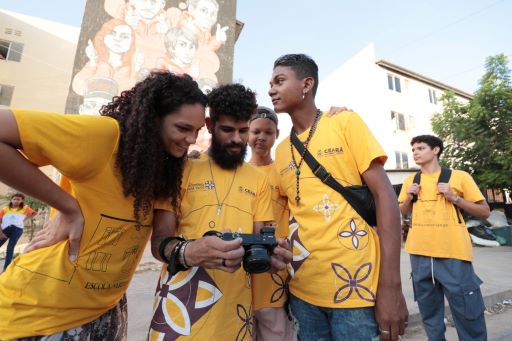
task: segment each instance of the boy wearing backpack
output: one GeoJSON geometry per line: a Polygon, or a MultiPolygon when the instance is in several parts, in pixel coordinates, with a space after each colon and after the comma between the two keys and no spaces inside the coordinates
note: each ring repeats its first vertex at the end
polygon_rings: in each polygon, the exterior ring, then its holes
{"type": "Polygon", "coordinates": [[[439,163],[439,158],[443,150],[443,142],[438,137],[430,135],[421,135],[413,138],[411,143],[414,160],[421,167],[420,172],[407,178],[403,184],[399,199],[401,213],[404,215],[412,212],[412,223],[405,246],[406,251],[410,253],[413,285],[415,297],[422,317],[423,324],[429,340],[445,340],[444,309],[444,295],[448,300],[457,331],[460,340],[487,340],[484,312],[485,307],[480,289],[482,281],[474,272],[472,264],[472,247],[470,237],[461,214],[461,209],[473,216],[485,219],[489,216],[490,211],[485,199],[471,176],[465,171],[442,169],[439,163]]]}

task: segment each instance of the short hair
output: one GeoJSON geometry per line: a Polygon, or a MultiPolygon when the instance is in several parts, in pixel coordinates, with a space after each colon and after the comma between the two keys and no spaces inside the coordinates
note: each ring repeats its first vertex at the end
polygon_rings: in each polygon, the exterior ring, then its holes
{"type": "Polygon", "coordinates": [[[255,93],[251,90],[240,84],[226,84],[213,89],[208,95],[208,104],[211,119],[214,125],[222,114],[233,118],[237,121],[249,121],[251,117],[255,112],[257,107],[255,93]]]}
{"type": "Polygon", "coordinates": [[[290,67],[296,74],[299,79],[303,79],[311,76],[314,80],[313,92],[313,96],[317,95],[316,94],[319,82],[318,77],[318,67],[314,60],[310,57],[304,54],[286,54],[276,59],[274,63],[274,69],[279,66],[290,67]]]}
{"type": "Polygon", "coordinates": [[[411,146],[416,143],[424,143],[428,145],[432,149],[436,148],[434,147],[439,147],[439,153],[437,154],[437,158],[439,159],[442,153],[444,148],[443,141],[439,138],[437,136],[431,135],[421,135],[413,137],[410,143],[411,146]]]}
{"type": "Polygon", "coordinates": [[[174,48],[176,44],[179,37],[182,36],[193,44],[197,49],[198,45],[198,40],[197,35],[194,31],[184,26],[182,27],[171,27],[165,35],[164,38],[164,45],[167,50],[174,48]]]}
{"type": "Polygon", "coordinates": [[[258,106],[257,108],[257,112],[252,115],[250,119],[251,123],[254,120],[258,119],[263,118],[269,119],[274,122],[277,127],[278,125],[278,117],[276,113],[271,109],[267,107],[263,106],[258,106]]]}

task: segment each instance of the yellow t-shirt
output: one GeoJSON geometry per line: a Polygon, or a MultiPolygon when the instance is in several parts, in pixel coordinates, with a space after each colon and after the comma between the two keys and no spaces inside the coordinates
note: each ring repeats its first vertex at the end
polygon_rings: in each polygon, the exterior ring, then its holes
{"type": "MultiPolygon", "coordinates": [[[[272,273],[252,274],[252,281],[253,307],[255,311],[263,308],[282,307],[287,300],[286,288],[288,280],[288,274],[287,269],[276,273],[272,273]]],[[[271,189],[272,205],[273,210],[276,221],[276,232],[275,230],[276,239],[288,236],[289,212],[287,205],[286,199],[280,195],[278,185],[279,181],[277,173],[274,170],[274,164],[256,167],[268,176],[268,180],[271,189]]]]}
{"type": "MultiPolygon", "coordinates": [[[[196,340],[251,340],[252,320],[250,276],[244,272],[242,268],[233,273],[196,267],[178,274],[170,279],[165,265],[162,270],[155,297],[154,313],[149,332],[149,340],[173,339],[183,339],[187,337],[196,340]]],[[[209,157],[205,159],[191,160],[186,166],[182,184],[182,199],[180,208],[178,233],[186,239],[196,239],[202,237],[205,232],[213,230],[220,231],[229,229],[233,232],[253,233],[253,222],[273,221],[270,190],[266,176],[249,164],[245,163],[235,171],[221,169],[209,157]]],[[[169,204],[160,203],[154,207],[169,210],[169,204]]]]}
{"type": "MultiPolygon", "coordinates": [[[[321,182],[312,172],[308,165],[304,162],[300,168],[300,205],[296,204],[296,172],[291,155],[289,137],[278,145],[276,153],[276,169],[279,174],[281,194],[287,197],[290,210],[296,222],[290,226],[290,238],[293,244],[293,259],[290,270],[293,277],[290,283],[290,290],[292,294],[311,304],[324,307],[339,308],[365,307],[374,305],[378,283],[380,260],[379,240],[376,233],[355,211],[340,194],[321,182]]],[[[373,160],[377,159],[384,163],[386,159],[384,152],[366,125],[356,113],[346,112],[332,117],[322,116],[307,150],[343,185],[358,185],[362,183],[361,174],[367,170],[373,160]]],[[[300,141],[306,141],[308,130],[299,135],[300,141]]],[[[295,160],[299,163],[300,156],[294,147],[295,160]]]]}
{"type": "MultiPolygon", "coordinates": [[[[472,247],[470,237],[462,215],[452,203],[445,199],[443,195],[438,192],[437,184],[440,172],[430,174],[421,173],[420,189],[417,202],[413,204],[412,215],[412,226],[408,233],[405,249],[408,253],[433,257],[462,259],[460,260],[472,261],[472,247]]],[[[453,170],[449,182],[453,192],[466,200],[473,202],[485,200],[477,185],[469,174],[463,171],[453,170]]],[[[405,179],[398,200],[402,203],[406,197],[406,190],[413,182],[414,174],[405,179]]]]}
{"type": "MultiPolygon", "coordinates": [[[[0,339],[8,339],[52,334],[78,326],[94,320],[116,305],[126,291],[142,255],[151,231],[150,224],[136,228],[133,216],[133,197],[124,197],[118,170],[114,167],[119,135],[118,122],[110,117],[66,115],[19,110],[15,110],[14,114],[17,122],[24,153],[30,160],[39,166],[50,164],[54,166],[70,181],[74,194],[80,205],[85,221],[77,262],[70,262],[68,255],[68,242],[66,241],[19,256],[0,278],[0,339]]],[[[143,224],[148,224],[153,220],[150,215],[143,224]]]]}

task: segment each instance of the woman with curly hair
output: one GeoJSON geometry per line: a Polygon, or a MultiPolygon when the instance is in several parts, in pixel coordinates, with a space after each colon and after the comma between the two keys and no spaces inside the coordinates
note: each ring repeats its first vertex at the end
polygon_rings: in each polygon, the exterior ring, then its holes
{"type": "Polygon", "coordinates": [[[207,98],[188,75],[179,76],[166,72],[155,72],[132,89],[124,92],[102,110],[102,116],[64,115],[23,110],[0,110],[0,158],[5,166],[0,168],[0,181],[47,203],[58,210],[42,232],[36,236],[27,249],[28,253],[18,256],[0,277],[0,335],[2,340],[22,339],[29,340],[66,340],[74,337],[81,340],[125,340],[127,331],[127,310],[125,294],[152,231],[153,201],[169,199],[171,204],[177,206],[186,152],[204,123],[204,114],[207,98]],[[69,195],[36,168],[48,164],[52,165],[68,179],[72,186],[69,195]]]}

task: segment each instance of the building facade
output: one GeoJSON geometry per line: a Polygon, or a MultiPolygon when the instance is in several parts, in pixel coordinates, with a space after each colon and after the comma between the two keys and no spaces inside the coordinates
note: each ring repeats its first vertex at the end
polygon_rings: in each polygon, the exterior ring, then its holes
{"type": "Polygon", "coordinates": [[[320,82],[317,97],[319,107],[326,108],[332,105],[341,105],[349,107],[360,114],[383,147],[388,157],[385,167],[393,183],[399,183],[406,173],[410,173],[412,168],[417,168],[412,157],[410,141],[414,136],[424,134],[432,134],[431,119],[434,113],[443,112],[443,105],[440,98],[445,91],[449,90],[455,93],[456,98],[463,103],[471,99],[472,95],[460,90],[427,77],[384,60],[376,59],[374,45],[370,44],[335,71],[320,82]]]}
{"type": "Polygon", "coordinates": [[[0,107],[15,107],[63,113],[65,107],[79,32],[78,28],[0,9],[0,107]]]}

